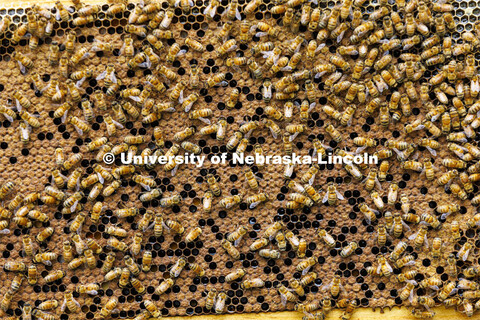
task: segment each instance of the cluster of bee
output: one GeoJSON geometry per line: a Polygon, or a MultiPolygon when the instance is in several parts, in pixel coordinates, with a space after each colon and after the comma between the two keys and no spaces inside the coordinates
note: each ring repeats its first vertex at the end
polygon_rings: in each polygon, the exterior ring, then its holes
{"type": "MultiPolygon", "coordinates": [[[[0,189],[0,233],[6,235],[14,228],[24,229],[22,256],[28,260],[5,262],[4,269],[14,275],[10,288],[2,294],[0,309],[6,313],[25,279],[30,285],[56,282],[79,268],[94,270],[100,262],[103,283],[80,283],[64,291],[64,301],[47,300],[34,307],[26,302],[21,309],[23,318],[56,319],[57,308],[75,315],[82,310],[74,296],[96,296],[105,283],[115,283],[120,288],[133,288],[140,295],[147,294],[147,285],[140,275],[151,271],[154,253],[145,247],[146,232],[160,238],[167,231],[189,244],[201,239],[203,228],[185,225],[167,211],[183,205],[182,194],[167,194],[146,171],[156,170],[164,175],[180,175],[183,169],[174,156],[203,153],[196,137],[214,137],[230,153],[265,154],[261,143],[252,145],[251,137],[264,130],[274,141],[280,138],[283,155],[300,152],[298,140],[314,131],[314,113],[325,119],[324,134],[332,140],[328,146],[319,138],[308,139],[311,155],[353,155],[365,151],[381,160],[377,167],[344,163],[343,169],[371,199],[358,204],[358,211],[376,232],[375,245],[387,249],[365,268],[368,275],[395,280],[405,285],[397,291],[399,299],[412,307],[415,318],[432,318],[436,313],[430,308],[442,304],[471,316],[480,306],[479,267],[474,261],[474,243],[462,235],[480,226],[480,213],[463,220],[457,215],[467,213],[463,205],[480,206],[476,183],[480,180],[480,150],[476,142],[480,119],[480,82],[474,57],[480,45],[480,23],[453,40],[456,29],[453,5],[444,1],[418,0],[378,1],[371,12],[366,10],[369,0],[342,0],[333,6],[308,0],[247,1],[246,5],[230,0],[225,10],[217,0],[209,0],[200,12],[191,0],[163,1],[150,0],[130,5],[123,1],[112,1],[104,14],[100,5],[88,5],[75,0],[72,7],[58,1],[52,10],[36,5],[26,10],[27,20],[15,26],[7,14],[0,23],[0,30],[14,46],[27,39],[29,52],[18,47],[11,55],[20,72],[53,111],[53,116],[85,141],[78,153],[69,154],[63,147],[56,147],[50,182],[39,191],[23,194],[13,182],[5,182],[0,189]],[[87,222],[98,224],[117,193],[129,182],[141,186],[140,203],[158,201],[160,210],[141,210],[133,205],[111,210],[116,218],[136,220],[137,230],[133,236],[120,224],[105,228],[108,239],[105,244],[82,234],[87,222]],[[203,91],[225,90],[225,111],[233,113],[243,100],[242,89],[226,87],[237,76],[258,84],[263,115],[234,124],[200,101],[203,91]],[[389,176],[393,167],[443,187],[448,198],[431,211],[420,208],[389,176]],[[103,14],[107,19],[129,12],[120,48],[109,42],[77,43],[83,28],[90,26],[103,14]],[[174,15],[193,13],[219,25],[206,42],[200,37],[175,38],[174,15]],[[55,72],[46,82],[36,70],[36,53],[58,24],[67,22],[76,28],[67,31],[61,40],[49,41],[46,59],[55,72]],[[403,133],[382,141],[354,131],[351,144],[345,134],[351,125],[364,118],[378,119],[378,131],[383,134],[401,126],[403,133]],[[223,62],[222,69],[205,77],[197,59],[190,60],[188,76],[177,75],[174,65],[188,54],[199,57],[210,54],[223,62]],[[102,165],[105,154],[173,157],[165,165],[102,165]],[[61,254],[47,246],[57,230],[50,225],[50,213],[57,208],[71,219],[67,227],[71,235],[62,244],[61,254]],[[428,256],[445,270],[450,279],[420,273],[415,258],[428,247],[428,256]],[[100,69],[87,66],[100,52],[112,59],[120,54],[126,64],[108,63],[100,69]],[[126,71],[147,71],[134,87],[118,76],[126,71]],[[141,123],[150,133],[123,135],[128,121],[141,123]],[[189,124],[181,129],[167,125],[173,114],[184,114],[189,124]],[[103,118],[100,137],[91,130],[98,114],[103,118]],[[274,18],[257,20],[254,15],[266,7],[274,18]],[[92,94],[84,94],[91,79],[100,85],[92,94]],[[40,275],[39,266],[57,267],[61,260],[65,265],[40,275]],[[82,160],[95,160],[89,172],[82,167],[82,160]],[[101,264],[99,254],[107,254],[101,264]]],[[[346,295],[341,274],[324,280],[323,299],[305,300],[307,288],[323,275],[314,269],[319,259],[308,248],[308,241],[276,220],[247,249],[265,259],[279,260],[283,252],[293,250],[298,259],[295,268],[302,278],[280,282],[275,289],[284,308],[290,303],[308,319],[324,319],[333,307],[345,309],[341,319],[349,320],[360,301],[346,295]]],[[[333,180],[320,189],[315,183],[323,173],[319,165],[315,164],[303,170],[287,164],[283,175],[287,195],[281,206],[292,212],[322,206],[337,206],[346,199],[333,180]]],[[[249,209],[264,208],[275,199],[262,188],[261,165],[243,170],[247,192],[226,194],[214,173],[207,175],[201,206],[206,215],[246,204],[249,209]]],[[[28,148],[32,132],[44,124],[27,92],[17,89],[0,109],[2,116],[18,128],[19,140],[28,148]]],[[[175,259],[153,292],[160,297],[171,289],[183,272],[202,278],[207,272],[200,263],[182,256],[175,259]]],[[[330,229],[319,228],[315,240],[347,260],[361,250],[359,243],[351,239],[340,248],[330,229]]],[[[240,261],[242,238],[251,230],[241,225],[227,234],[220,244],[229,260],[240,261]]],[[[242,291],[265,287],[264,280],[245,269],[239,267],[225,277],[227,284],[239,280],[242,291]]],[[[212,288],[205,293],[204,309],[224,313],[230,301],[225,292],[212,288]]],[[[144,308],[135,319],[159,318],[163,313],[154,301],[144,298],[144,308]]],[[[97,313],[101,319],[117,314],[118,299],[110,296],[97,313]]]]}

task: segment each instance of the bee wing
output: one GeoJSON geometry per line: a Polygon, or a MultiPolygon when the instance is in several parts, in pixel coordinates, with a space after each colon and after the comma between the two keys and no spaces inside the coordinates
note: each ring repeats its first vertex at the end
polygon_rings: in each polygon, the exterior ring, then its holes
{"type": "MultiPolygon", "coordinates": [[[[29,125],[27,123],[27,127],[25,128],[20,127],[21,132],[22,136],[24,139],[28,139],[29,135],[29,131],[28,129],[29,125]]],[[[12,121],[9,122],[13,122],[13,118],[12,121]]]]}
{"type": "Polygon", "coordinates": [[[117,83],[117,79],[115,75],[115,71],[112,71],[109,76],[111,81],[116,84],[117,83]]]}
{"type": "Polygon", "coordinates": [[[206,15],[210,14],[213,19],[213,16],[211,14],[213,10],[211,9],[213,9],[211,5],[211,2],[209,2],[207,6],[205,8],[203,12],[204,15],[206,15]]]}
{"type": "Polygon", "coordinates": [[[140,184],[145,190],[150,191],[151,191],[151,188],[147,185],[140,183],[140,184]]]}
{"type": "Polygon", "coordinates": [[[322,199],[322,203],[326,203],[328,200],[328,194],[329,196],[328,190],[325,194],[324,198],[322,199]]]}
{"type": "Polygon", "coordinates": [[[140,67],[149,69],[150,67],[151,69],[152,64],[148,56],[149,55],[145,55],[146,61],[142,63],[139,64],[140,67]]]}
{"type": "Polygon", "coordinates": [[[91,53],[87,51],[80,59],[80,61],[85,59],[91,57],[91,53]]]}
{"type": "Polygon", "coordinates": [[[201,117],[200,117],[197,119],[209,125],[211,124],[211,121],[208,119],[201,117]]]}
{"type": "Polygon", "coordinates": [[[408,239],[411,240],[415,239],[418,233],[418,230],[417,232],[409,236],[408,239]]]}
{"type": "Polygon", "coordinates": [[[309,271],[311,268],[311,266],[309,266],[302,271],[302,276],[306,275],[309,271]]]}
{"type": "Polygon", "coordinates": [[[336,189],[336,194],[338,199],[340,200],[344,200],[344,198],[342,194],[337,190],[336,189]]]}
{"type": "MultiPolygon", "coordinates": [[[[278,135],[277,137],[277,133],[272,129],[274,128],[269,127],[271,128],[269,128],[273,138],[276,139],[277,139],[278,135]]],[[[13,122],[12,120],[11,122],[13,122]]]]}
{"type": "Polygon", "coordinates": [[[383,190],[380,182],[376,176],[375,180],[375,184],[376,186],[379,190],[383,190]]]}
{"type": "Polygon", "coordinates": [[[256,202],[252,202],[254,203],[250,204],[249,208],[252,209],[259,205],[261,202],[262,201],[258,201],[256,202]]]}
{"type": "Polygon", "coordinates": [[[171,172],[172,176],[175,176],[179,166],[179,164],[177,164],[172,170],[171,172]]]}
{"type": "Polygon", "coordinates": [[[179,96],[178,100],[180,104],[183,103],[184,99],[183,92],[183,90],[181,90],[179,96]]]}
{"type": "Polygon", "coordinates": [[[4,230],[0,230],[0,234],[5,235],[10,234],[10,230],[8,229],[2,229],[4,230]]]}
{"type": "Polygon", "coordinates": [[[107,73],[106,69],[105,71],[104,71],[97,76],[96,79],[97,81],[100,80],[104,79],[106,77],[107,73]]]}
{"type": "Polygon", "coordinates": [[[237,7],[236,9],[235,16],[240,22],[242,19],[241,15],[238,9],[237,7]]]}
{"type": "Polygon", "coordinates": [[[322,285],[321,291],[326,291],[333,285],[331,283],[323,286],[322,285]]]}
{"type": "Polygon", "coordinates": [[[86,77],[83,77],[83,78],[76,82],[75,87],[80,88],[86,79],[86,77]]]}
{"type": "Polygon", "coordinates": [[[289,141],[292,142],[299,134],[299,132],[297,132],[295,133],[291,135],[290,134],[289,141]]]}
{"type": "Polygon", "coordinates": [[[60,11],[57,7],[56,10],[55,17],[57,21],[60,21],[61,20],[61,16],[60,11]]]}
{"type": "Polygon", "coordinates": [[[104,184],[105,180],[103,176],[99,173],[97,173],[98,178],[100,183],[103,184],[104,184]]]}
{"type": "Polygon", "coordinates": [[[287,299],[286,295],[281,293],[280,295],[281,299],[281,302],[284,307],[287,303],[287,299]]]}
{"type": "Polygon", "coordinates": [[[125,128],[124,127],[122,124],[112,119],[113,124],[118,128],[121,129],[125,128]]]}
{"type": "Polygon", "coordinates": [[[259,38],[265,36],[266,36],[269,34],[265,32],[258,32],[254,35],[259,38]]]}
{"type": "Polygon", "coordinates": [[[83,130],[82,130],[78,127],[74,125],[74,127],[79,135],[82,136],[83,136],[83,130]]]}

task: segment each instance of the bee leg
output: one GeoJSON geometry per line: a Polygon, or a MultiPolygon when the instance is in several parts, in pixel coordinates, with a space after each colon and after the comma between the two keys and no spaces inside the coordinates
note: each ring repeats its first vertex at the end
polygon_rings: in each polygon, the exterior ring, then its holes
{"type": "MultiPolygon", "coordinates": [[[[210,2],[206,7],[203,12],[204,15],[210,14],[210,16],[213,10],[210,9],[212,9],[211,4],[210,2]]],[[[213,16],[211,16],[213,19],[214,14],[213,16]]]]}
{"type": "Polygon", "coordinates": [[[410,231],[411,229],[402,219],[402,224],[405,229],[407,229],[407,231],[410,231]]]}
{"type": "Polygon", "coordinates": [[[364,151],[367,147],[368,146],[361,146],[363,147],[358,147],[355,152],[355,154],[358,154],[364,151]]]}
{"type": "Polygon", "coordinates": [[[418,233],[419,232],[417,232],[413,234],[408,237],[409,240],[411,240],[415,239],[418,233]]]}
{"type": "Polygon", "coordinates": [[[303,276],[306,275],[311,268],[311,266],[310,266],[306,268],[302,271],[302,274],[303,276]]]}
{"type": "Polygon", "coordinates": [[[341,34],[337,37],[336,41],[337,39],[337,43],[341,42],[341,41],[343,38],[345,31],[341,32],[341,34]]]}
{"type": "Polygon", "coordinates": [[[235,13],[235,17],[240,21],[242,21],[242,18],[240,13],[238,9],[239,8],[236,8],[235,13]]]}
{"type": "Polygon", "coordinates": [[[6,119],[10,122],[13,122],[13,118],[11,117],[7,114],[6,113],[2,113],[5,118],[6,119]]]}
{"type": "Polygon", "coordinates": [[[428,249],[429,247],[429,243],[427,237],[427,235],[425,235],[424,238],[424,243],[426,248],[428,249]]]}
{"type": "Polygon", "coordinates": [[[277,139],[278,136],[277,135],[275,131],[271,128],[269,128],[271,132],[273,138],[276,139],[277,139]]]}
{"type": "Polygon", "coordinates": [[[261,37],[267,36],[269,34],[265,32],[257,32],[255,35],[255,36],[260,38],[261,37]]]}

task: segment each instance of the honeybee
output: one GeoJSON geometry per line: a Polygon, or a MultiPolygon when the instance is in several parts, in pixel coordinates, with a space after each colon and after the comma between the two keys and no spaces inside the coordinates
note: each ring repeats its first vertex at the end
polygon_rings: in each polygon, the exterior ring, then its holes
{"type": "Polygon", "coordinates": [[[229,256],[235,260],[238,260],[240,257],[240,252],[234,247],[232,243],[225,239],[221,242],[221,244],[222,246],[228,254],[229,256]]]}
{"type": "Polygon", "coordinates": [[[338,199],[339,200],[344,200],[344,198],[342,194],[336,189],[336,185],[334,182],[330,182],[327,187],[327,190],[325,195],[323,199],[322,198],[322,203],[326,203],[328,200],[328,204],[332,206],[336,204],[338,199]]]}
{"type": "Polygon", "coordinates": [[[215,289],[211,289],[208,293],[206,297],[205,308],[205,309],[210,310],[212,309],[215,303],[216,298],[217,294],[217,292],[215,289]]]}
{"type": "Polygon", "coordinates": [[[245,290],[251,289],[264,287],[265,284],[264,281],[259,278],[255,278],[253,279],[249,279],[245,280],[241,283],[240,287],[245,290]]]}
{"type": "Polygon", "coordinates": [[[55,309],[57,308],[59,304],[57,300],[53,299],[49,300],[46,300],[39,304],[37,308],[44,311],[55,309]]]}
{"type": "Polygon", "coordinates": [[[470,243],[466,242],[460,249],[457,253],[456,257],[459,258],[460,258],[464,261],[466,261],[468,258],[470,252],[473,246],[470,243]]]}
{"type": "MultiPolygon", "coordinates": [[[[108,318],[116,307],[118,303],[118,301],[116,297],[111,297],[100,310],[100,316],[104,318],[108,318]]],[[[145,301],[146,302],[150,300],[145,301]]]]}
{"type": "Polygon", "coordinates": [[[63,278],[67,274],[63,271],[61,270],[57,270],[51,272],[44,277],[44,279],[46,283],[50,283],[63,278]]]}
{"type": "Polygon", "coordinates": [[[8,30],[10,25],[11,25],[12,21],[10,16],[9,15],[5,15],[0,23],[0,34],[2,34],[2,35],[8,30]]]}
{"type": "Polygon", "coordinates": [[[456,293],[456,283],[453,281],[451,281],[446,284],[443,287],[439,292],[437,296],[437,298],[441,301],[443,301],[447,299],[451,294],[456,293]]]}
{"type": "Polygon", "coordinates": [[[78,285],[75,289],[75,291],[81,294],[88,293],[86,294],[93,295],[97,295],[100,288],[99,284],[95,283],[87,283],[89,284],[84,284],[78,285]]]}
{"type": "Polygon", "coordinates": [[[160,284],[155,290],[155,294],[157,295],[161,295],[164,293],[174,285],[174,282],[175,280],[171,278],[163,280],[160,284]]]}
{"type": "Polygon", "coordinates": [[[259,255],[267,259],[279,259],[280,257],[280,252],[276,250],[272,249],[262,249],[260,250],[259,251],[259,255]]]}
{"type": "Polygon", "coordinates": [[[232,282],[240,279],[244,277],[246,273],[246,271],[247,270],[239,268],[241,269],[237,269],[233,272],[229,274],[225,277],[225,281],[228,282],[232,282]]]}
{"type": "MultiPolygon", "coordinates": [[[[292,289],[287,288],[283,285],[279,285],[277,289],[281,297],[281,301],[284,306],[288,302],[295,302],[299,299],[298,298],[293,292],[292,294],[292,289]]],[[[301,296],[305,295],[305,294],[302,287],[298,285],[298,282],[298,280],[291,281],[291,285],[296,282],[298,290],[297,293],[300,291],[302,293],[301,296]]]]}
{"type": "MultiPolygon", "coordinates": [[[[184,230],[185,230],[183,226],[177,221],[169,219],[168,218],[165,222],[165,226],[170,230],[175,233],[179,234],[179,235],[183,234],[184,230]]],[[[154,230],[157,235],[158,233],[157,221],[159,221],[159,220],[156,216],[154,230]]]]}

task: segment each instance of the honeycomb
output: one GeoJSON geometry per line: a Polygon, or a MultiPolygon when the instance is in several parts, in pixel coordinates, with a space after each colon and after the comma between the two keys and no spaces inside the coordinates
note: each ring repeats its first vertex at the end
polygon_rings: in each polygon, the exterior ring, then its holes
{"type": "Polygon", "coordinates": [[[25,319],[32,312],[37,319],[145,318],[163,316],[304,310],[306,319],[322,319],[330,307],[343,309],[347,319],[356,307],[384,308],[405,305],[420,319],[434,316],[429,307],[446,305],[470,316],[478,307],[478,186],[478,76],[476,72],[478,41],[476,2],[386,1],[273,1],[267,0],[151,2],[140,3],[113,2],[98,6],[62,2],[64,7],[1,8],[0,85],[3,109],[0,130],[2,233],[0,240],[3,290],[0,305],[6,317],[25,319]],[[232,163],[231,138],[241,130],[246,155],[261,149],[265,155],[284,155],[290,138],[284,132],[304,129],[290,144],[295,154],[305,156],[324,149],[331,152],[352,152],[367,142],[367,153],[387,156],[376,165],[360,167],[361,178],[340,164],[296,165],[289,175],[284,165],[249,166],[232,163]],[[175,135],[194,125],[195,133],[187,138],[207,159],[202,168],[181,164],[175,174],[161,166],[135,166],[136,175],[128,174],[109,179],[122,165],[118,157],[112,165],[103,163],[102,156],[108,149],[104,141],[93,152],[85,151],[89,144],[105,136],[112,147],[139,138],[141,143],[127,143],[128,152],[138,154],[187,152],[175,135]],[[289,239],[279,259],[269,259],[248,248],[263,236],[270,240],[265,249],[280,250],[276,237],[283,232],[289,239]],[[226,121],[225,139],[219,138],[218,127],[210,134],[200,135],[207,124],[190,116],[203,108],[211,109],[211,125],[226,121]],[[239,259],[232,258],[221,245],[243,226],[247,231],[238,245],[239,259]],[[318,170],[314,177],[312,201],[297,194],[309,170],[318,170]],[[213,207],[209,213],[202,206],[209,191],[216,192],[207,180],[213,175],[222,193],[213,199],[213,207]],[[302,264],[313,256],[315,264],[307,275],[316,276],[312,282],[295,287],[304,278],[302,264]],[[88,250],[74,244],[74,235],[100,247],[87,262],[88,250]],[[181,84],[185,99],[195,92],[199,97],[189,112],[178,100],[181,84]],[[76,89],[67,82],[77,71],[92,72],[76,89]],[[246,199],[264,191],[269,199],[252,209],[246,199]],[[145,252],[152,252],[151,271],[135,272],[135,263],[141,270],[145,252]],[[116,258],[110,269],[124,271],[108,282],[105,269],[111,256],[116,258]],[[341,195],[334,205],[322,199],[334,185],[341,195]],[[52,33],[29,26],[29,11],[37,24],[44,18],[52,33]],[[227,210],[220,205],[226,197],[242,195],[236,206],[227,210]],[[253,191],[244,175],[250,168],[260,187],[253,191]],[[79,168],[81,184],[93,178],[93,183],[76,191],[75,172],[79,168]],[[228,164],[212,164],[211,157],[227,152],[228,164]],[[169,229],[171,220],[179,222],[186,230],[180,235],[169,229]],[[229,282],[226,276],[242,267],[244,278],[229,282]],[[149,187],[162,193],[147,201],[140,201],[149,187]],[[198,226],[203,232],[194,242],[185,239],[198,226]],[[58,157],[60,150],[66,159],[82,157],[71,167],[58,157]],[[174,284],[161,295],[156,294],[157,288],[171,280],[174,284]],[[166,90],[148,90],[156,86],[149,76],[155,75],[166,90]],[[332,237],[332,248],[318,235],[323,230],[332,237]],[[31,238],[35,256],[25,250],[24,239],[31,238]],[[255,280],[261,287],[246,290],[244,280],[255,280]],[[341,142],[325,128],[333,124],[342,138],[341,142]],[[58,112],[70,102],[71,106],[65,121],[58,112]],[[188,264],[178,275],[171,271],[181,261],[188,264]],[[380,244],[377,236],[386,225],[387,240],[380,244]],[[281,131],[275,139],[267,125],[273,123],[281,131]],[[400,243],[406,243],[400,259],[393,258],[400,243]],[[106,111],[95,97],[98,92],[104,93],[106,111]],[[31,266],[37,268],[37,282],[25,269],[31,266]],[[114,135],[109,118],[122,123],[114,135]],[[271,226],[281,226],[282,231],[269,238],[271,226]],[[102,194],[117,181],[119,186],[111,195],[102,194]],[[216,297],[213,308],[207,308],[208,293],[216,297]],[[384,17],[390,17],[394,24],[390,35],[384,17]],[[162,33],[164,37],[152,43],[147,36],[162,33]],[[58,307],[47,310],[43,302],[53,300],[58,307]],[[149,215],[163,219],[164,224],[150,220],[142,227],[149,215]],[[359,60],[364,62],[360,76],[354,75],[359,60]],[[175,76],[162,76],[161,67],[167,67],[175,76]],[[128,35],[133,39],[133,56],[129,56],[128,35]],[[73,246],[73,258],[64,249],[65,242],[73,246]],[[97,202],[103,208],[97,220],[94,213],[97,202]],[[64,276],[50,283],[45,280],[57,273],[64,276]],[[199,277],[194,271],[194,262],[205,272],[199,277]],[[333,293],[335,280],[340,280],[339,295],[333,293]],[[64,74],[61,57],[71,63],[64,74]],[[181,202],[165,206],[175,196],[180,196],[181,202]],[[136,239],[141,245],[139,253],[132,253],[136,239]],[[187,44],[186,38],[198,41],[202,47],[187,44]],[[79,262],[75,270],[69,268],[71,258],[79,262]],[[57,59],[51,53],[57,42],[59,51],[57,59]],[[224,44],[234,39],[236,47],[230,49],[224,44]],[[386,70],[395,82],[380,89],[389,79],[386,70]],[[195,65],[198,70],[198,88],[194,83],[195,65]],[[133,257],[133,269],[127,268],[128,257],[133,257]],[[69,189],[62,175],[74,181],[69,189]],[[384,66],[379,65],[385,56],[392,57],[384,66]],[[54,232],[45,239],[38,239],[49,230],[54,232]],[[399,186],[396,199],[390,189],[399,186]],[[268,87],[273,86],[272,98],[268,98],[268,87]],[[373,174],[385,176],[376,183],[373,174]],[[116,81],[112,78],[109,66],[113,66],[116,81]],[[157,25],[151,29],[148,24],[157,19],[157,25]],[[380,194],[376,202],[370,190],[380,194]],[[301,238],[305,252],[297,248],[301,238]],[[384,173],[385,159],[391,167],[384,173]],[[72,117],[82,123],[74,127],[72,117]],[[235,16],[235,4],[242,19],[235,16]],[[155,53],[146,58],[149,47],[155,53]],[[17,60],[27,68],[23,73],[17,60]],[[422,240],[425,231],[429,246],[422,240]],[[67,38],[76,33],[73,43],[67,38]],[[98,77],[107,69],[106,78],[98,77]],[[433,173],[426,168],[432,162],[433,173]],[[89,104],[94,114],[90,120],[89,104]]]}

